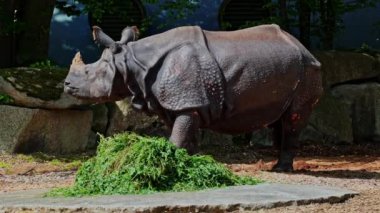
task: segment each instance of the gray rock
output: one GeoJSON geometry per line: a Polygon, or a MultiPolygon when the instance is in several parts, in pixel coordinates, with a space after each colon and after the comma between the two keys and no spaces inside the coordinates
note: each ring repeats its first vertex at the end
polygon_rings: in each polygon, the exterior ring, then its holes
{"type": "Polygon", "coordinates": [[[99,105],[95,105],[91,106],[91,107],[93,114],[93,119],[91,128],[95,133],[99,133],[105,135],[107,130],[108,122],[108,115],[109,111],[106,105],[107,104],[97,104],[99,105]]]}
{"type": "Polygon", "coordinates": [[[113,103],[107,104],[109,112],[109,120],[108,127],[106,135],[111,135],[122,132],[127,131],[137,131],[154,127],[154,124],[160,120],[155,116],[149,117],[143,113],[133,110],[131,106],[131,102],[129,98],[113,103]]]}
{"type": "Polygon", "coordinates": [[[197,140],[200,144],[200,146],[205,146],[207,147],[215,145],[232,145],[233,143],[233,135],[223,134],[218,133],[208,130],[203,129],[198,131],[197,140]]]}
{"type": "Polygon", "coordinates": [[[354,105],[353,110],[353,120],[354,136],[356,141],[361,142],[369,141],[374,142],[380,142],[380,84],[375,85],[368,85],[368,87],[364,88],[363,95],[357,99],[354,105]]]}
{"type": "Polygon", "coordinates": [[[353,136],[352,121],[352,103],[341,98],[338,98],[332,95],[330,91],[327,91],[320,101],[318,105],[313,112],[309,120],[308,127],[302,131],[300,136],[300,140],[304,140],[324,143],[341,142],[352,143],[354,140],[353,136]]]}
{"type": "Polygon", "coordinates": [[[323,84],[325,89],[329,89],[333,85],[339,83],[348,82],[354,80],[367,79],[380,76],[380,58],[371,56],[363,53],[348,52],[332,51],[325,51],[321,52],[315,52],[313,53],[316,57],[322,64],[322,72],[323,84]]]}
{"type": "Polygon", "coordinates": [[[16,152],[27,153],[40,151],[47,153],[55,153],[64,154],[84,151],[87,145],[91,127],[92,111],[65,110],[51,110],[33,109],[10,106],[0,105],[0,150],[11,153],[16,152]]]}
{"type": "Polygon", "coordinates": [[[273,139],[272,134],[273,136],[273,130],[269,128],[265,128],[263,129],[252,133],[251,143],[253,144],[257,144],[263,146],[272,146],[273,144],[273,139]]]}
{"type": "Polygon", "coordinates": [[[352,103],[352,120],[354,140],[359,143],[371,141],[372,142],[380,142],[380,84],[376,83],[367,83],[369,84],[351,85],[343,85],[335,89],[335,95],[342,98],[346,99],[352,103]]]}
{"type": "Polygon", "coordinates": [[[335,203],[342,202],[358,193],[352,191],[338,188],[307,185],[271,184],[266,183],[253,186],[239,186],[193,192],[161,193],[146,195],[126,195],[104,196],[73,198],[42,198],[43,191],[26,191],[3,194],[0,194],[0,211],[11,212],[19,210],[25,211],[42,212],[58,211],[63,212],[166,212],[235,212],[249,210],[267,209],[281,206],[298,205],[303,205],[313,203],[335,203]]]}
{"type": "Polygon", "coordinates": [[[97,146],[99,143],[100,138],[97,132],[92,131],[91,130],[89,135],[87,144],[85,150],[96,150],[97,146]]]}
{"type": "Polygon", "coordinates": [[[317,142],[333,143],[336,142],[346,142],[350,143],[354,142],[358,143],[365,142],[380,142],[380,84],[376,83],[367,83],[365,84],[351,84],[336,86],[331,90],[327,91],[311,116],[308,127],[301,133],[301,140],[309,140],[317,142]]]}

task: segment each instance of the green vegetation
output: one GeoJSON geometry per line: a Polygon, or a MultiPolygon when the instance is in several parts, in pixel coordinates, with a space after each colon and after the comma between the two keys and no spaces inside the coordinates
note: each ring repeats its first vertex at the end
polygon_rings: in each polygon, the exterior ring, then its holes
{"type": "Polygon", "coordinates": [[[106,138],[102,137],[97,152],[97,156],[85,162],[79,170],[76,177],[75,185],[70,188],[58,189],[49,193],[48,196],[74,196],[104,194],[126,194],[149,193],[167,191],[186,191],[199,190],[209,188],[248,184],[256,184],[261,181],[253,178],[236,176],[222,164],[216,162],[212,157],[199,155],[189,156],[184,149],[178,149],[164,138],[145,137],[132,133],[125,133],[106,138]]]}
{"type": "Polygon", "coordinates": [[[70,164],[77,165],[82,163],[90,158],[90,155],[86,153],[79,155],[78,154],[74,155],[64,155],[60,156],[52,155],[40,152],[39,152],[34,153],[29,155],[19,154],[15,157],[15,160],[20,160],[26,162],[32,162],[43,163],[48,162],[52,165],[57,165],[70,164]]]}
{"type": "MultiPolygon", "coordinates": [[[[334,40],[339,33],[341,33],[344,28],[343,15],[365,8],[376,8],[377,4],[380,3],[380,0],[365,0],[355,1],[333,0],[280,0],[276,1],[268,0],[264,0],[263,8],[269,13],[268,17],[258,21],[248,20],[243,24],[239,26],[234,26],[226,21],[221,24],[222,29],[230,30],[255,26],[262,24],[270,24],[275,23],[279,25],[284,29],[289,31],[295,29],[299,30],[299,40],[307,47],[309,47],[312,39],[318,39],[320,44],[319,49],[329,50],[334,48],[334,40]]],[[[378,30],[380,25],[375,23],[374,27],[378,30]]]]}
{"type": "Polygon", "coordinates": [[[29,155],[19,154],[15,155],[2,153],[0,156],[0,173],[9,175],[18,174],[28,171],[32,168],[33,172],[37,174],[42,174],[47,172],[66,171],[74,171],[78,169],[82,164],[84,162],[90,158],[90,153],[77,154],[73,155],[52,155],[38,152],[29,155]]]}
{"type": "Polygon", "coordinates": [[[13,102],[12,96],[11,98],[9,95],[0,93],[0,104],[9,104],[13,102]]]}
{"type": "Polygon", "coordinates": [[[372,47],[365,43],[363,43],[361,47],[355,50],[355,52],[364,53],[368,54],[372,56],[375,56],[380,54],[380,50],[378,49],[376,49],[372,47]]]}
{"type": "MultiPolygon", "coordinates": [[[[197,8],[201,6],[200,0],[178,0],[174,1],[170,0],[142,0],[143,3],[152,5],[156,5],[159,7],[153,10],[150,15],[143,20],[142,21],[140,26],[138,26],[141,33],[144,34],[148,27],[152,27],[152,23],[159,23],[158,29],[164,28],[172,25],[179,26],[178,21],[183,20],[187,17],[193,14],[197,8]],[[163,15],[162,11],[165,11],[166,20],[163,24],[157,17],[163,15]]],[[[127,22],[137,22],[131,18],[129,14],[124,11],[125,5],[128,7],[133,5],[133,2],[129,0],[106,0],[102,1],[94,0],[64,1],[60,0],[56,2],[56,7],[68,15],[72,15],[76,16],[84,13],[91,12],[91,16],[99,23],[101,22],[103,16],[108,14],[118,14],[120,18],[127,22]],[[84,6],[82,12],[77,5],[81,2],[84,6]]]]}
{"type": "Polygon", "coordinates": [[[44,60],[46,61],[39,61],[34,63],[28,66],[32,68],[43,69],[55,69],[59,67],[53,63],[53,62],[49,60],[44,60]]]}
{"type": "Polygon", "coordinates": [[[55,159],[51,161],[50,160],[50,165],[55,166],[61,167],[64,171],[72,170],[76,170],[77,169],[81,166],[83,162],[80,160],[74,160],[70,162],[64,161],[66,160],[59,159],[55,159]]]}
{"type": "Polygon", "coordinates": [[[7,169],[11,167],[11,165],[10,164],[6,162],[0,161],[0,169],[7,169]]]}

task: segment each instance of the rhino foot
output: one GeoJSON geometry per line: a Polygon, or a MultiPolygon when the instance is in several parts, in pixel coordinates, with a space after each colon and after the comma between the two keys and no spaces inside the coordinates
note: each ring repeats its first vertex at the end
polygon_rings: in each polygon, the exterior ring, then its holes
{"type": "Polygon", "coordinates": [[[276,172],[291,172],[295,171],[293,169],[293,163],[285,163],[280,162],[276,163],[273,167],[271,171],[276,172]]]}

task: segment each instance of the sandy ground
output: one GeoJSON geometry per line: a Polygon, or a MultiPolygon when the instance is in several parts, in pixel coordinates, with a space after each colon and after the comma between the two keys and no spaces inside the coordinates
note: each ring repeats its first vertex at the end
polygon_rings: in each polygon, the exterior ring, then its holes
{"type": "MultiPolygon", "coordinates": [[[[349,147],[345,146],[340,149],[329,147],[303,147],[296,158],[294,166],[296,171],[292,173],[275,173],[269,171],[275,162],[275,157],[276,153],[270,148],[245,147],[240,150],[235,150],[236,154],[231,153],[227,155],[223,154],[214,156],[219,160],[224,163],[234,172],[238,174],[254,176],[262,179],[268,182],[291,183],[298,184],[309,184],[339,187],[354,190],[361,194],[350,199],[343,203],[333,204],[313,204],[301,206],[294,206],[274,208],[272,209],[260,210],[257,212],[364,212],[380,212],[380,150],[378,145],[374,146],[370,145],[366,147],[359,146],[349,147]],[[250,149],[256,149],[253,155],[250,149]]],[[[25,190],[29,189],[62,187],[72,185],[75,177],[76,163],[74,166],[68,162],[61,162],[45,160],[38,161],[30,160],[26,160],[17,156],[5,155],[0,155],[0,192],[25,190]]]]}

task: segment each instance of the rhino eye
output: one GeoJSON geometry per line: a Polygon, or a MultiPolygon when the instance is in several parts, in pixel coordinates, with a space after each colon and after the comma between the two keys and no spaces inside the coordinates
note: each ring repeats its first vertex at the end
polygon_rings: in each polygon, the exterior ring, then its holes
{"type": "Polygon", "coordinates": [[[87,70],[85,70],[85,74],[88,74],[90,72],[87,70]]]}

